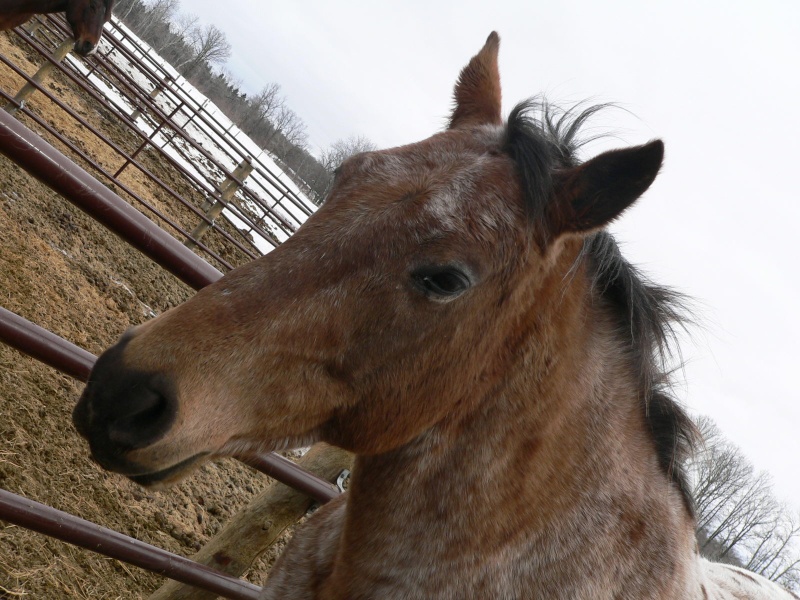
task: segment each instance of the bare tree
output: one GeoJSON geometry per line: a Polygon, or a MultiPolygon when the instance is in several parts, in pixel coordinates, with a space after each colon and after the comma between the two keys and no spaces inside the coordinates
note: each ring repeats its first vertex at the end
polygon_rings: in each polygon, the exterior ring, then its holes
{"type": "Polygon", "coordinates": [[[704,436],[704,446],[695,457],[690,468],[693,478],[693,493],[696,505],[698,543],[703,554],[709,558],[743,566],[793,589],[800,587],[800,515],[793,514],[774,497],[770,476],[764,472],[756,473],[739,448],[726,439],[711,419],[702,416],[696,423],[704,436]]]}
{"type": "Polygon", "coordinates": [[[174,67],[178,69],[184,68],[184,73],[190,75],[201,65],[205,63],[210,66],[217,65],[225,62],[231,55],[231,46],[222,30],[212,24],[203,27],[194,27],[187,32],[188,42],[192,50],[192,55],[174,67]]]}
{"type": "Polygon", "coordinates": [[[298,115],[284,104],[277,108],[276,113],[271,121],[276,131],[285,139],[287,143],[293,146],[304,147],[307,143],[307,138],[306,125],[298,115]]]}
{"type": "Polygon", "coordinates": [[[180,0],[151,0],[145,3],[146,8],[137,20],[137,29],[140,35],[144,37],[150,37],[151,33],[156,29],[171,21],[177,13],[180,5],[180,0]]]}
{"type": "Polygon", "coordinates": [[[168,27],[170,35],[165,35],[154,41],[154,47],[158,53],[162,55],[171,48],[180,45],[187,44],[190,32],[198,28],[199,17],[195,15],[185,13],[181,13],[169,21],[168,27]]]}
{"type": "Polygon", "coordinates": [[[276,132],[273,123],[278,112],[286,104],[281,93],[281,86],[276,83],[268,83],[256,94],[247,97],[247,101],[240,106],[237,114],[239,126],[250,135],[259,143],[267,145],[276,132]]]}
{"type": "Polygon", "coordinates": [[[242,129],[247,131],[254,130],[265,124],[270,124],[274,119],[275,115],[280,107],[284,106],[284,99],[280,93],[280,85],[276,83],[271,83],[264,86],[259,92],[252,96],[248,97],[243,116],[242,114],[241,125],[242,129]]]}
{"type": "Polygon", "coordinates": [[[315,195],[314,200],[315,204],[321,204],[328,193],[332,184],[334,171],[345,160],[350,157],[363,152],[373,151],[377,149],[376,145],[370,140],[364,136],[359,135],[337,140],[321,152],[318,161],[320,168],[308,168],[305,177],[307,183],[315,195]]]}
{"type": "Polygon", "coordinates": [[[180,7],[180,0],[151,0],[147,3],[148,7],[148,12],[154,22],[155,21],[168,23],[175,17],[180,7]]]}
{"type": "Polygon", "coordinates": [[[374,143],[364,136],[359,135],[337,140],[328,148],[322,151],[319,160],[325,169],[332,173],[343,161],[354,155],[364,152],[373,151],[377,149],[374,143]]]}
{"type": "Polygon", "coordinates": [[[119,19],[126,22],[130,16],[140,3],[139,0],[117,0],[115,3],[113,13],[119,19]]]}
{"type": "Polygon", "coordinates": [[[745,567],[770,579],[781,582],[792,590],[800,590],[800,552],[796,552],[800,537],[800,513],[793,513],[784,506],[770,527],[763,530],[758,545],[753,548],[745,567]],[[795,552],[790,554],[794,546],[795,552]]]}

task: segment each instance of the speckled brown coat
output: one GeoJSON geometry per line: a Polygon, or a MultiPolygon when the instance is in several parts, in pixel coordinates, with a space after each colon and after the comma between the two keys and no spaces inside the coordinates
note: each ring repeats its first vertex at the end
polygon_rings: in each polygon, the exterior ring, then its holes
{"type": "Polygon", "coordinates": [[[644,280],[623,258],[604,226],[639,198],[655,179],[663,159],[662,142],[604,153],[582,164],[575,157],[577,129],[591,111],[556,119],[546,106],[523,105],[502,123],[497,58],[499,39],[494,33],[462,73],[455,91],[456,105],[447,130],[415,145],[355,156],[342,164],[327,203],[288,241],[265,258],[235,270],[185,304],[136,329],[100,358],[74,417],[100,463],[148,486],[173,481],[210,456],[278,448],[323,440],[357,453],[350,492],[320,509],[296,535],[265,586],[265,600],[459,599],[476,598],[683,600],[792,598],[773,584],[742,571],[705,562],[697,552],[691,508],[680,463],[692,429],[686,416],[665,391],[661,355],[680,306],[675,295],[644,280]]]}

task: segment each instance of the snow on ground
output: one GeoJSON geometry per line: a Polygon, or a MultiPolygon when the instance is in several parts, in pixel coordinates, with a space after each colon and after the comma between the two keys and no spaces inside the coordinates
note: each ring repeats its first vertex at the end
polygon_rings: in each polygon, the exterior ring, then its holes
{"type": "MultiPolygon", "coordinates": [[[[153,78],[146,70],[153,72],[162,80],[168,80],[165,89],[155,97],[155,103],[166,116],[174,113],[171,119],[202,151],[183,140],[171,130],[154,132],[158,125],[144,115],[134,121],[142,134],[153,137],[153,144],[159,146],[174,160],[197,178],[199,183],[210,197],[214,191],[214,185],[222,182],[224,175],[214,162],[230,173],[247,157],[251,158],[254,169],[243,183],[264,204],[278,216],[274,218],[240,189],[236,195],[237,203],[254,216],[257,223],[263,221],[262,228],[280,242],[285,241],[317,208],[283,170],[269,153],[260,148],[217,107],[117,19],[113,19],[106,27],[104,34],[112,37],[141,61],[145,68],[130,61],[120,52],[110,52],[111,46],[103,37],[97,52],[128,74],[145,94],[151,94],[155,88],[153,78]]],[[[89,70],[84,62],[69,55],[67,59],[74,69],[84,74],[98,91],[121,112],[132,115],[136,109],[124,92],[89,70]]],[[[276,244],[245,221],[247,217],[232,203],[222,213],[235,227],[249,232],[258,250],[266,255],[276,244]]]]}

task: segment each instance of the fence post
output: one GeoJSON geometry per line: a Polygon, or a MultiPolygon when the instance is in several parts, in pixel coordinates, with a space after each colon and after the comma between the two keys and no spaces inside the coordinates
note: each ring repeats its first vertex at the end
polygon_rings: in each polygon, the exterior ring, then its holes
{"type": "MultiPolygon", "coordinates": [[[[27,98],[37,89],[34,84],[28,82],[21,88],[12,101],[5,106],[5,110],[12,115],[16,113],[24,104],[27,98]]],[[[62,42],[60,46],[54,51],[52,57],[57,62],[62,61],[74,46],[74,40],[68,38],[62,42]]],[[[32,80],[41,85],[45,79],[49,76],[55,66],[53,63],[47,60],[32,77],[32,80]]]]}
{"type": "MultiPolygon", "coordinates": [[[[272,482],[263,492],[254,498],[248,506],[234,516],[191,560],[236,577],[241,576],[264,551],[269,548],[283,531],[302,517],[314,502],[309,497],[278,482],[272,482]]],[[[322,478],[332,482],[343,470],[352,468],[352,455],[343,450],[320,443],[311,448],[307,454],[298,461],[302,466],[322,478]]],[[[215,594],[187,586],[176,581],[167,581],[147,600],[214,600],[215,594]]]]}
{"type": "MultiPolygon", "coordinates": [[[[161,82],[157,82],[156,85],[149,95],[150,99],[154,100],[163,92],[163,88],[161,82]]],[[[142,110],[140,108],[136,108],[130,115],[130,120],[135,122],[142,114],[142,110]]]]}
{"type": "Polygon", "coordinates": [[[212,223],[221,213],[225,206],[234,196],[239,187],[238,181],[243,181],[249,176],[253,169],[252,159],[248,156],[240,163],[229,177],[227,177],[220,187],[220,197],[205,213],[206,220],[201,221],[194,229],[191,233],[189,239],[185,240],[184,245],[190,248],[196,247],[196,243],[205,232],[210,228],[212,223]]]}
{"type": "Polygon", "coordinates": [[[38,19],[34,17],[32,20],[25,24],[22,28],[29,36],[34,37],[37,32],[42,26],[42,22],[38,19]]]}

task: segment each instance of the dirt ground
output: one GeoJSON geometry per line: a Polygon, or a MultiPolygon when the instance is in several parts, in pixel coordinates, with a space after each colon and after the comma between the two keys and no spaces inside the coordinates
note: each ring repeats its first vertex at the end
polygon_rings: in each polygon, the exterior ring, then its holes
{"type": "MultiPolygon", "coordinates": [[[[269,479],[232,460],[209,465],[185,482],[163,493],[143,490],[122,477],[102,471],[89,460],[86,445],[72,427],[70,415],[83,385],[0,343],[0,487],[69,512],[179,554],[191,555],[235,513],[268,484],[269,479]]],[[[4,158],[0,158],[0,305],[98,355],[128,328],[190,297],[194,292],[4,158]]],[[[73,599],[144,598],[163,582],[163,578],[0,521],[0,598],[73,599]]],[[[33,97],[28,105],[107,167],[116,169],[123,160],[44,98],[33,97]]],[[[68,104],[124,147],[133,148],[138,142],[63,78],[48,84],[68,104]]],[[[197,220],[160,191],[154,191],[134,169],[126,170],[127,183],[188,228],[197,220]]],[[[18,47],[14,34],[0,33],[0,51],[31,75],[36,69],[35,58],[18,47]]],[[[164,172],[159,161],[146,156],[144,160],[180,193],[190,193],[175,173],[164,172]]],[[[21,87],[20,79],[0,64],[0,87],[11,94],[21,87]]],[[[247,577],[258,584],[263,581],[273,556],[260,560],[247,577]]],[[[242,262],[229,251],[225,259],[242,262]]],[[[28,126],[37,129],[29,119],[20,117],[28,126]]]]}

